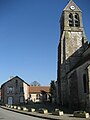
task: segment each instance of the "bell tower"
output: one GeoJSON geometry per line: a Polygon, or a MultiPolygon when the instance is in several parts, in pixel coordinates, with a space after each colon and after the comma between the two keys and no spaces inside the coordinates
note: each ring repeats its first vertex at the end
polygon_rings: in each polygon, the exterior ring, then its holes
{"type": "Polygon", "coordinates": [[[69,1],[67,5],[64,9],[61,16],[60,21],[60,29],[61,33],[60,38],[60,42],[58,46],[58,68],[57,73],[58,89],[59,103],[61,103],[63,105],[68,105],[68,82],[67,73],[73,69],[73,68],[77,63],[80,59],[84,51],[87,49],[88,41],[85,35],[83,26],[82,17],[82,12],[78,6],[72,1],[74,0],[69,0],[69,1]]]}

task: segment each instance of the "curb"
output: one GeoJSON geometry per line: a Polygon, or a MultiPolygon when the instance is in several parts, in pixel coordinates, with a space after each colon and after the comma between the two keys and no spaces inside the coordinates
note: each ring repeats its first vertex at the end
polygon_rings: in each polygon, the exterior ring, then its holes
{"type": "MultiPolygon", "coordinates": [[[[18,113],[30,116],[35,117],[46,119],[53,120],[61,120],[59,115],[59,118],[56,118],[51,115],[50,114],[50,118],[47,114],[46,116],[43,114],[38,114],[40,113],[36,114],[35,115],[35,111],[34,113],[22,111],[17,110],[8,108],[7,107],[1,106],[2,109],[4,109],[18,113]]],[[[56,117],[57,117],[57,116],[56,115],[56,117]]]]}

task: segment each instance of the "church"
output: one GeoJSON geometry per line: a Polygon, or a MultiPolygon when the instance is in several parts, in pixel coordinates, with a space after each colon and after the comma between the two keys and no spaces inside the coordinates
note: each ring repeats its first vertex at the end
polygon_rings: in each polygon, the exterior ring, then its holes
{"type": "Polygon", "coordinates": [[[60,21],[60,30],[61,32],[60,37],[60,41],[58,47],[58,63],[57,74],[58,92],[58,103],[62,106],[64,106],[73,110],[86,110],[90,112],[90,45],[85,33],[82,20],[82,12],[80,8],[75,4],[73,0],[69,0],[68,4],[67,5],[64,9],[61,16],[60,21]]]}

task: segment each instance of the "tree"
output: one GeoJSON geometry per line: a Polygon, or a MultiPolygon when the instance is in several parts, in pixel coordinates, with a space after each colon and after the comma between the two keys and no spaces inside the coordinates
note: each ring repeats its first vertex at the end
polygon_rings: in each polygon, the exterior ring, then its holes
{"type": "Polygon", "coordinates": [[[55,85],[55,81],[53,79],[50,84],[50,92],[52,96],[56,88],[55,85]]]}
{"type": "Polygon", "coordinates": [[[51,102],[55,102],[56,100],[56,81],[54,80],[52,80],[50,84],[50,91],[51,95],[50,100],[51,102]]]}
{"type": "Polygon", "coordinates": [[[33,81],[31,84],[31,86],[40,86],[40,83],[37,81],[33,81]]]}

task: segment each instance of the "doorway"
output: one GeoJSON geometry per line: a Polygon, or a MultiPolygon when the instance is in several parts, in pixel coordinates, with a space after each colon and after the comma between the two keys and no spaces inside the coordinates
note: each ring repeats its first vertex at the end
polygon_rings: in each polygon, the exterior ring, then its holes
{"type": "Polygon", "coordinates": [[[13,99],[13,97],[8,97],[8,104],[11,105],[12,105],[13,99]]]}

